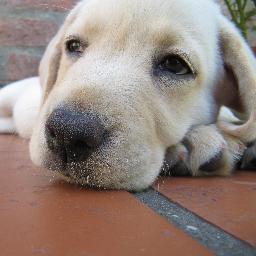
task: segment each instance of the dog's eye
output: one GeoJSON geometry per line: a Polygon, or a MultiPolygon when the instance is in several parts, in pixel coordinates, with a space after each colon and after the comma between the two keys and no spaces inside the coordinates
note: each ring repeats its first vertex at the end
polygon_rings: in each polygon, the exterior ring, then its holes
{"type": "Polygon", "coordinates": [[[67,51],[70,53],[80,54],[83,53],[84,49],[83,45],[82,44],[79,40],[75,39],[70,39],[72,40],[67,41],[66,46],[67,51]]]}
{"type": "Polygon", "coordinates": [[[176,75],[183,75],[190,74],[192,73],[190,68],[186,62],[184,60],[177,56],[168,56],[164,58],[159,65],[160,69],[166,71],[170,72],[176,75]]]}

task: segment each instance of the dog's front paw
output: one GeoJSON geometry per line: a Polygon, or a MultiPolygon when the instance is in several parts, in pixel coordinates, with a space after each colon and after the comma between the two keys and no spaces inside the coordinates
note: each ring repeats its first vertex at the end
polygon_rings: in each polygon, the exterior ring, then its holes
{"type": "Polygon", "coordinates": [[[238,140],[232,137],[223,134],[217,129],[215,125],[209,125],[207,126],[201,126],[194,128],[188,133],[183,142],[176,146],[169,149],[166,155],[166,163],[168,163],[170,174],[179,175],[189,174],[193,176],[210,176],[215,175],[226,176],[231,173],[235,165],[240,159],[246,147],[238,140]]]}
{"type": "Polygon", "coordinates": [[[184,144],[180,143],[167,149],[167,152],[166,152],[164,164],[162,170],[162,174],[166,175],[183,176],[191,174],[188,168],[187,163],[189,156],[189,150],[184,144]]]}
{"type": "Polygon", "coordinates": [[[243,169],[252,170],[256,170],[256,141],[253,142],[248,144],[243,156],[241,162],[240,168],[243,169]]]}

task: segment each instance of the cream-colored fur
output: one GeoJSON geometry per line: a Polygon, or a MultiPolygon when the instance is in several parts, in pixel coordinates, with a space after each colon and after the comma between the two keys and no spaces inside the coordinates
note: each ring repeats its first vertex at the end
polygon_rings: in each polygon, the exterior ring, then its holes
{"type": "Polygon", "coordinates": [[[41,90],[38,77],[34,77],[32,78],[24,79],[24,80],[12,83],[5,87],[0,91],[0,133],[12,133],[16,132],[22,137],[27,139],[31,138],[33,126],[39,111],[41,96],[41,90]]]}
{"type": "Polygon", "coordinates": [[[29,137],[33,128],[30,144],[30,155],[34,163],[61,173],[71,182],[106,188],[137,190],[144,189],[153,183],[166,163],[171,169],[179,162],[193,175],[228,175],[245,149],[245,144],[256,139],[255,114],[256,95],[255,58],[237,30],[221,13],[217,5],[209,0],[132,0],[128,1],[124,0],[83,0],[73,9],[60,29],[48,46],[40,66],[40,90],[37,78],[21,82],[21,86],[12,85],[0,91],[0,110],[9,105],[7,119],[0,119],[0,128],[3,132],[16,130],[22,136],[29,137]],[[104,125],[110,133],[110,141],[106,147],[100,147],[85,161],[71,163],[64,165],[58,157],[48,148],[45,136],[45,123],[51,112],[63,103],[75,106],[81,112],[92,111],[106,117],[104,125]],[[189,77],[179,77],[165,74],[157,71],[157,61],[162,57],[171,54],[183,57],[195,74],[189,77]],[[74,36],[85,42],[87,46],[81,57],[71,57],[65,50],[65,42],[74,36]],[[216,120],[221,105],[231,108],[243,124],[235,125],[230,121],[216,120]],[[221,151],[219,164],[215,171],[209,173],[200,168],[221,151]],[[1,103],[5,89],[12,96],[11,89],[17,90],[14,102],[10,105],[1,103]],[[33,92],[23,86],[26,82],[33,87],[33,92]],[[2,127],[1,121],[6,121],[6,127],[2,127]],[[230,82],[229,75],[237,78],[230,82]],[[39,116],[35,116],[40,105],[39,116]]]}

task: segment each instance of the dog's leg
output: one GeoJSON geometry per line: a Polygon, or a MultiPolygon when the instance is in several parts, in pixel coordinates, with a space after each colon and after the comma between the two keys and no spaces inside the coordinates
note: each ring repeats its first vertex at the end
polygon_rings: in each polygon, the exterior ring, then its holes
{"type": "Polygon", "coordinates": [[[10,84],[6,86],[0,90],[0,133],[12,133],[16,132],[24,138],[28,138],[31,136],[33,125],[39,109],[40,104],[41,92],[39,81],[38,77],[31,78],[20,81],[10,84]]]}
{"type": "Polygon", "coordinates": [[[0,133],[14,133],[16,129],[15,128],[13,117],[12,118],[13,113],[13,109],[15,105],[15,104],[22,93],[23,89],[24,91],[24,87],[22,84],[21,86],[17,83],[13,83],[11,84],[6,86],[0,90],[0,133]]]}
{"type": "Polygon", "coordinates": [[[13,133],[15,132],[15,128],[13,120],[11,117],[1,117],[0,120],[0,133],[13,133]]]}
{"type": "Polygon", "coordinates": [[[188,133],[182,143],[168,149],[166,156],[166,163],[170,166],[169,170],[170,174],[180,175],[189,174],[193,176],[209,176],[214,175],[227,176],[231,173],[236,163],[240,160],[245,149],[245,145],[239,140],[222,133],[218,129],[215,125],[203,125],[194,128],[188,133]]]}
{"type": "MultiPolygon", "coordinates": [[[[247,143],[247,146],[245,150],[242,158],[240,162],[240,166],[238,166],[242,169],[245,169],[256,170],[256,142],[255,140],[250,143],[247,143]]],[[[226,108],[222,108],[219,116],[219,120],[224,121],[231,123],[240,123],[241,121],[235,117],[231,111],[226,108]]],[[[248,130],[245,134],[249,134],[248,130]]]]}

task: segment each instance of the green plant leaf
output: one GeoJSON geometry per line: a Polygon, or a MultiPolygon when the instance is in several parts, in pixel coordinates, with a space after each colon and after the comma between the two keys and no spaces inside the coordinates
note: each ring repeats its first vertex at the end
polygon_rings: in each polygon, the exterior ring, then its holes
{"type": "Polygon", "coordinates": [[[252,18],[254,16],[256,16],[256,9],[252,9],[254,10],[251,10],[247,12],[245,18],[246,16],[246,20],[248,20],[252,18]]]}
{"type": "MultiPolygon", "coordinates": [[[[250,26],[248,22],[255,16],[256,16],[256,8],[252,7],[248,10],[247,5],[248,7],[249,0],[224,0],[224,1],[231,16],[232,20],[235,24],[240,30],[244,37],[244,38],[248,39],[247,38],[249,31],[250,26]]],[[[256,0],[250,0],[253,4],[256,7],[256,0]]]]}

